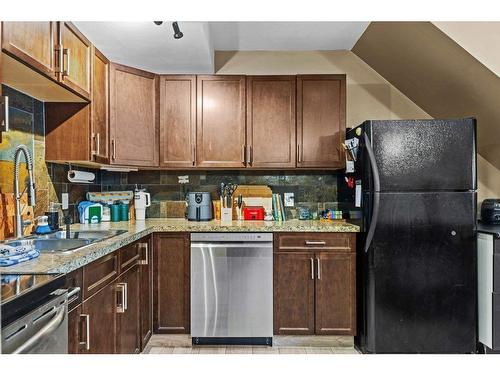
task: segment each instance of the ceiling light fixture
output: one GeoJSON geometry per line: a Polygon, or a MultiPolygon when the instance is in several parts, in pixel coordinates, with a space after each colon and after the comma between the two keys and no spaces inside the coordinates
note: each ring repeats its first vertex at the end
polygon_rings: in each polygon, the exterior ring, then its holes
{"type": "Polygon", "coordinates": [[[159,25],[158,26],[162,25],[163,21],[153,21],[155,25],[159,25]]]}
{"type": "Polygon", "coordinates": [[[183,37],[183,33],[181,32],[177,22],[172,22],[172,26],[174,31],[174,37],[175,39],[179,39],[183,37]]]}

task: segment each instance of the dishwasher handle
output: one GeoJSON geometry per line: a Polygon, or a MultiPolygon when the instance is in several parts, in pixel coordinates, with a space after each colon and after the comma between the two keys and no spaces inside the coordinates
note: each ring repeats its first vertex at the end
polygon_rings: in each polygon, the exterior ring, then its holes
{"type": "Polygon", "coordinates": [[[273,248],[273,242],[225,242],[213,243],[191,242],[191,248],[273,248]]]}

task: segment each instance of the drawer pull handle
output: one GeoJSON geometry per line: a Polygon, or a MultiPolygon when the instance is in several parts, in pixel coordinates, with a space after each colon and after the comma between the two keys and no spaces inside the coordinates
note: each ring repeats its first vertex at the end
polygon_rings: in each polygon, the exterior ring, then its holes
{"type": "Polygon", "coordinates": [[[85,318],[85,327],[86,334],[85,341],[79,341],[79,342],[80,345],[84,345],[86,350],[90,350],[90,315],[88,314],[82,314],[81,313],[80,318],[85,318]]]}
{"type": "Polygon", "coordinates": [[[307,240],[306,239],[305,244],[310,246],[317,245],[315,246],[322,245],[326,245],[326,241],[311,241],[307,240]]]}
{"type": "Polygon", "coordinates": [[[319,258],[315,259],[317,260],[317,279],[320,280],[321,278],[321,265],[320,260],[319,258]]]}
{"type": "Polygon", "coordinates": [[[314,262],[313,258],[310,258],[311,270],[311,279],[315,280],[314,279],[314,262]]]}

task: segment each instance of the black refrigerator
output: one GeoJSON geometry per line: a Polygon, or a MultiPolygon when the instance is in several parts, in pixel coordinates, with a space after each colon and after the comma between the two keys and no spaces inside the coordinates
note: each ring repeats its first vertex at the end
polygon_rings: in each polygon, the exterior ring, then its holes
{"type": "Polygon", "coordinates": [[[358,334],[355,339],[356,346],[364,353],[470,353],[476,350],[476,126],[474,118],[453,120],[380,120],[368,121],[347,132],[346,139],[357,138],[358,146],[352,151],[356,156],[354,172],[345,174],[354,178],[357,184],[356,204],[363,209],[363,231],[358,242],[357,257],[358,334]]]}

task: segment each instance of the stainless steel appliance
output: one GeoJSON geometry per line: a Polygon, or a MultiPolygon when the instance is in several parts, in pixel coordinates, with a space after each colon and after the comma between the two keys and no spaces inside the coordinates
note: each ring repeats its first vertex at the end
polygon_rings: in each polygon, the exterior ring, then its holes
{"type": "Polygon", "coordinates": [[[358,243],[358,335],[354,343],[364,352],[375,353],[468,353],[476,351],[476,299],[477,291],[476,268],[476,123],[474,119],[451,120],[380,120],[368,121],[347,133],[347,138],[360,145],[353,152],[356,156],[352,177],[356,180],[354,201],[356,206],[362,205],[365,233],[361,233],[358,243]]]}
{"type": "Polygon", "coordinates": [[[272,345],[273,325],[273,238],[272,233],[191,233],[191,332],[193,344],[229,344],[272,345]]]}
{"type": "Polygon", "coordinates": [[[193,221],[209,221],[213,219],[212,210],[212,204],[211,197],[209,192],[189,192],[187,196],[188,208],[188,220],[193,221]]]}
{"type": "Polygon", "coordinates": [[[73,296],[79,292],[79,288],[75,288],[69,292],[64,287],[65,275],[27,274],[1,274],[2,303],[1,308],[2,316],[1,323],[1,353],[6,354],[28,353],[65,354],[68,350],[68,333],[67,312],[68,298],[73,296]]]}

